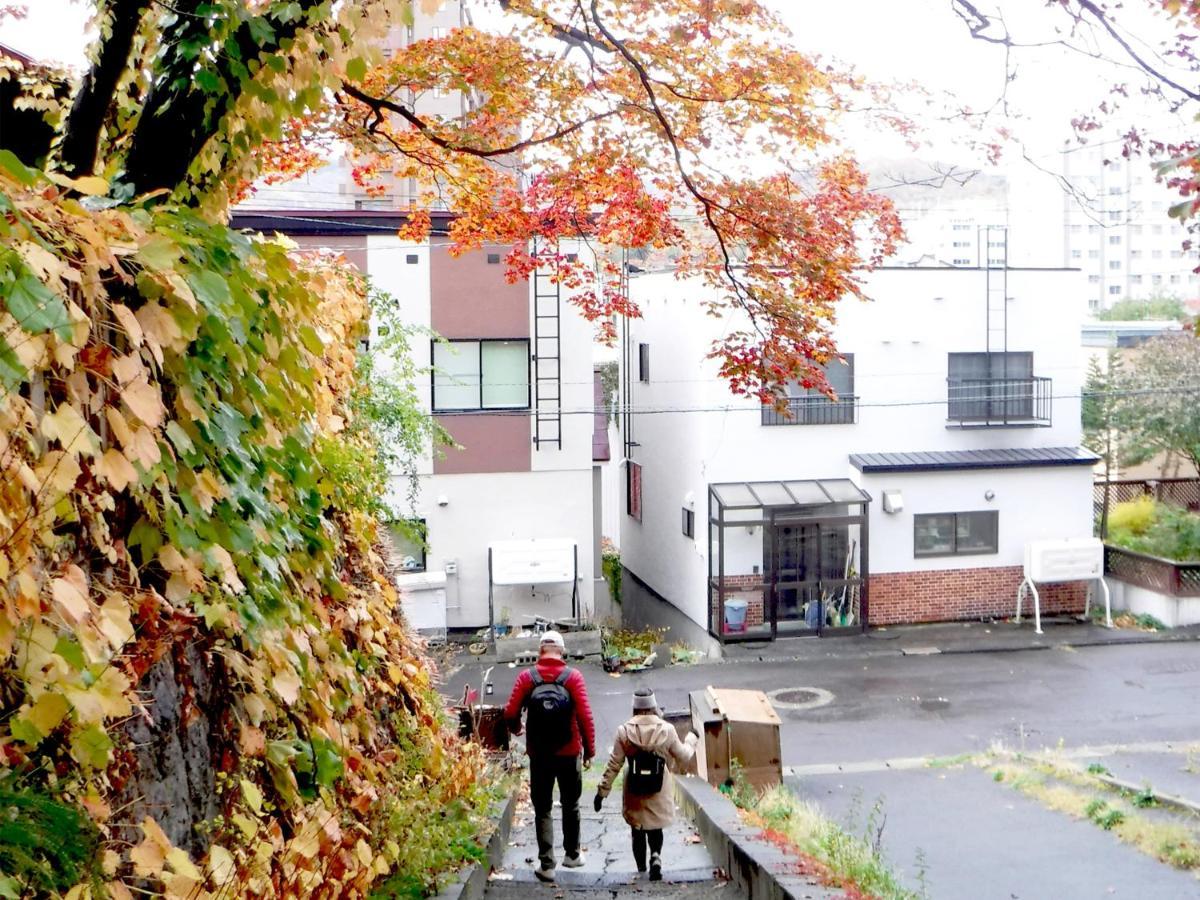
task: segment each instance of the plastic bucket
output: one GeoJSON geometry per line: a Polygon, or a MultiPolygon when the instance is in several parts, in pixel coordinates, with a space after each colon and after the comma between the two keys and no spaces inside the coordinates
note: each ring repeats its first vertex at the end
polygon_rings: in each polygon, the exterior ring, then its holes
{"type": "Polygon", "coordinates": [[[725,633],[741,633],[746,631],[747,601],[739,598],[726,599],[724,606],[725,612],[725,633]]]}

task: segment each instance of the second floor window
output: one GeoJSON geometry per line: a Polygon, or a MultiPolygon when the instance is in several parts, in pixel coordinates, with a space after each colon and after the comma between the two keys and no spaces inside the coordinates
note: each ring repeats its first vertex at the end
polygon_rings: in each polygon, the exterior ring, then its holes
{"type": "Polygon", "coordinates": [[[528,409],[530,404],[529,341],[525,339],[510,340],[458,340],[434,343],[433,408],[435,412],[450,411],[528,409]]]}
{"type": "Polygon", "coordinates": [[[837,401],[833,400],[815,388],[805,388],[797,382],[789,382],[786,388],[788,395],[788,414],[783,414],[770,405],[762,407],[762,425],[853,424],[856,418],[857,397],[854,393],[854,354],[844,354],[844,362],[838,359],[831,360],[822,367],[828,382],[837,395],[837,401]]]}
{"type": "Polygon", "coordinates": [[[954,420],[969,419],[988,419],[1004,416],[1030,416],[1034,398],[1033,354],[1029,352],[966,352],[948,354],[949,418],[954,420]]]}

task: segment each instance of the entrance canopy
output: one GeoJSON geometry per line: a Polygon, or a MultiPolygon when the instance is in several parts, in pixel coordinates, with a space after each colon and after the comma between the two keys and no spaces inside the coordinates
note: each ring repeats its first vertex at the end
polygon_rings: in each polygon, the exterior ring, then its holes
{"type": "Polygon", "coordinates": [[[819,479],[800,481],[769,481],[724,483],[711,485],[711,489],[719,507],[726,510],[735,509],[768,508],[795,506],[819,506],[828,504],[869,503],[872,498],[849,479],[819,479]]]}
{"type": "Polygon", "coordinates": [[[783,634],[818,634],[846,630],[863,631],[867,624],[868,507],[872,497],[848,478],[803,480],[755,481],[710,484],[709,488],[708,557],[709,632],[721,642],[772,639],[783,634]]]}

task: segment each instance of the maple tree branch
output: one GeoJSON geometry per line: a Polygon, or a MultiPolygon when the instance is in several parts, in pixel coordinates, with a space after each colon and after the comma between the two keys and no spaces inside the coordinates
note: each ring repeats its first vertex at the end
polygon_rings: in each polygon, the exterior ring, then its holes
{"type": "Polygon", "coordinates": [[[490,149],[473,147],[446,139],[434,131],[428,122],[404,105],[368,94],[344,81],[340,90],[373,109],[374,119],[367,131],[377,133],[378,125],[383,123],[382,110],[393,112],[409,123],[430,142],[443,149],[487,159],[511,154],[519,151],[559,140],[593,123],[606,119],[620,112],[620,108],[609,109],[584,118],[550,134],[519,141],[508,146],[490,149]]]}
{"type": "Polygon", "coordinates": [[[750,317],[755,329],[761,333],[755,313],[747,301],[754,299],[753,291],[738,279],[734,271],[733,261],[724,234],[714,218],[714,209],[728,210],[698,189],[684,163],[681,150],[673,128],[662,109],[654,90],[653,81],[645,67],[632,53],[625,44],[614,36],[601,20],[597,6],[597,0],[591,0],[591,17],[601,34],[628,63],[634,71],[646,94],[653,115],[662,128],[664,136],[671,148],[677,170],[688,191],[701,204],[707,224],[717,240],[722,256],[722,268],[733,289],[736,301],[750,317]],[[746,297],[745,301],[741,299],[742,294],[746,297]]]}
{"type": "Polygon", "coordinates": [[[1141,57],[1125,37],[1119,33],[1106,13],[1091,0],[1077,0],[1081,9],[1087,11],[1096,19],[1109,35],[1142,70],[1156,80],[1167,85],[1192,100],[1200,100],[1200,93],[1177,82],[1141,57]]]}
{"type": "Polygon", "coordinates": [[[119,81],[127,66],[135,38],[151,0],[113,0],[108,4],[111,26],[100,47],[96,62],[85,74],[66,120],[59,157],[65,171],[72,176],[90,175],[94,170],[101,132],[119,81]]]}

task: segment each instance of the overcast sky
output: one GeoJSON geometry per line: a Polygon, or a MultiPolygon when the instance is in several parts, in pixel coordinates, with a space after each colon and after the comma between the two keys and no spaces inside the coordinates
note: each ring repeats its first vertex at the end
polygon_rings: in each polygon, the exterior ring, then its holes
{"type": "MultiPolygon", "coordinates": [[[[860,0],[844,4],[795,0],[763,0],[778,11],[802,49],[849,63],[864,75],[877,81],[918,82],[935,98],[952,91],[962,105],[978,110],[990,107],[1001,93],[1005,69],[1002,49],[969,38],[964,25],[953,15],[949,0],[860,0]]],[[[1113,79],[1113,71],[1059,50],[1022,51],[1017,77],[1009,86],[1008,95],[1016,129],[1034,153],[1052,155],[1069,138],[1069,120],[1101,99],[1113,79]]],[[[30,14],[25,21],[0,21],[0,41],[41,58],[81,66],[86,42],[84,27],[91,5],[84,0],[27,0],[30,14]]],[[[1054,10],[1028,0],[1002,0],[1006,18],[1014,30],[1050,38],[1053,26],[1061,22],[1054,10]]],[[[944,154],[949,127],[934,127],[928,135],[935,145],[930,155],[944,154]]],[[[879,155],[900,152],[901,144],[881,144],[870,151],[879,155]]],[[[1139,28],[1150,30],[1161,26],[1145,14],[1139,28]]]]}

